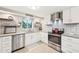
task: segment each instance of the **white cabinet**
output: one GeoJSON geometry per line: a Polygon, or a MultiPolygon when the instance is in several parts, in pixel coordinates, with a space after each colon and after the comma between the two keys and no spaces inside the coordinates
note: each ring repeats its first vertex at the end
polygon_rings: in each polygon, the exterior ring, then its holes
{"type": "Polygon", "coordinates": [[[79,7],[74,7],[72,8],[71,9],[71,14],[72,22],[75,23],[79,23],[79,7]]]}
{"type": "Polygon", "coordinates": [[[74,7],[64,10],[63,11],[63,23],[79,23],[79,7],[74,7]]]}
{"type": "Polygon", "coordinates": [[[32,43],[31,36],[32,38],[32,34],[25,34],[25,46],[30,45],[32,43]]]}
{"type": "Polygon", "coordinates": [[[7,36],[5,37],[0,37],[0,53],[8,53],[12,52],[12,37],[11,36],[7,36]]]}
{"type": "Polygon", "coordinates": [[[25,46],[35,43],[39,41],[44,41],[42,42],[48,43],[48,33],[36,32],[38,33],[34,33],[26,34],[25,37],[25,46]]]}
{"type": "Polygon", "coordinates": [[[41,41],[48,44],[48,33],[40,33],[40,37],[41,35],[40,39],[41,41]]]}
{"type": "Polygon", "coordinates": [[[38,33],[29,33],[31,34],[26,34],[25,37],[25,46],[35,43],[39,41],[40,41],[40,34],[38,33]]]}
{"type": "Polygon", "coordinates": [[[79,39],[70,37],[64,36],[62,36],[62,42],[61,43],[62,51],[68,53],[79,53],[79,39]]]}
{"type": "Polygon", "coordinates": [[[70,37],[62,36],[61,45],[63,53],[64,52],[69,53],[67,52],[71,53],[72,47],[72,39],[70,37]]]}
{"type": "Polygon", "coordinates": [[[31,41],[32,39],[32,43],[34,43],[40,41],[40,36],[39,38],[40,34],[38,33],[33,33],[32,37],[31,41]]]}
{"type": "Polygon", "coordinates": [[[71,19],[70,18],[70,9],[67,9],[63,11],[63,23],[69,23],[71,19]]]}

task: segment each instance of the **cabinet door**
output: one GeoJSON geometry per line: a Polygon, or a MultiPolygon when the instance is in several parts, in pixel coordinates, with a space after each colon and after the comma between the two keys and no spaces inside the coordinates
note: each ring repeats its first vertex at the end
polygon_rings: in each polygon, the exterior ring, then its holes
{"type": "Polygon", "coordinates": [[[75,38],[72,38],[72,44],[73,48],[72,48],[74,53],[79,53],[79,39],[75,38]]]}
{"type": "Polygon", "coordinates": [[[32,33],[32,34],[31,38],[32,36],[31,41],[32,43],[31,44],[35,43],[37,38],[36,39],[36,34],[34,33],[32,33]]]}
{"type": "Polygon", "coordinates": [[[40,41],[41,40],[41,36],[40,33],[36,33],[35,37],[36,35],[36,42],[40,41]]]}
{"type": "Polygon", "coordinates": [[[72,53],[79,53],[79,39],[70,37],[62,36],[62,43],[61,41],[62,50],[63,52],[72,53]]]}
{"type": "Polygon", "coordinates": [[[40,40],[48,44],[48,33],[41,33],[41,39],[40,40]]]}
{"type": "Polygon", "coordinates": [[[70,9],[67,9],[63,11],[63,23],[69,23],[71,19],[70,18],[70,9]]]}
{"type": "Polygon", "coordinates": [[[34,43],[35,43],[39,41],[40,37],[39,38],[39,33],[33,33],[32,36],[32,40],[31,38],[33,44],[34,43]]]}
{"type": "Polygon", "coordinates": [[[75,23],[79,23],[79,7],[74,7],[72,8],[71,9],[71,14],[72,22],[75,23]]]}
{"type": "Polygon", "coordinates": [[[62,36],[61,41],[61,47],[63,48],[61,48],[63,52],[72,53],[73,52],[72,49],[72,38],[64,36],[62,36]]]}
{"type": "Polygon", "coordinates": [[[6,36],[8,37],[3,37],[2,41],[0,42],[2,42],[1,46],[2,44],[1,49],[2,47],[2,52],[5,53],[10,53],[12,50],[12,37],[10,36],[6,36]]]}
{"type": "Polygon", "coordinates": [[[25,46],[30,45],[32,42],[31,38],[32,34],[26,34],[25,37],[25,46]]]}

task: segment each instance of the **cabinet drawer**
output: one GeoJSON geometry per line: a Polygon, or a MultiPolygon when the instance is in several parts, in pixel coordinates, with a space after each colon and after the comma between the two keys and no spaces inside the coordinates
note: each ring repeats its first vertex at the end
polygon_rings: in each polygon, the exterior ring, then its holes
{"type": "Polygon", "coordinates": [[[72,53],[71,48],[69,51],[69,49],[65,47],[66,48],[62,47],[62,52],[68,53],[72,53]]]}
{"type": "Polygon", "coordinates": [[[72,45],[72,42],[71,41],[67,41],[65,40],[61,42],[62,44],[60,45],[70,45],[68,46],[72,45]]]}
{"type": "Polygon", "coordinates": [[[7,43],[6,44],[2,44],[2,47],[11,47],[11,44],[7,43]]]}
{"type": "Polygon", "coordinates": [[[72,42],[76,44],[76,43],[79,44],[79,39],[77,39],[73,38],[72,42]]]}
{"type": "Polygon", "coordinates": [[[11,37],[3,37],[2,41],[4,42],[11,41],[11,37]]]}
{"type": "Polygon", "coordinates": [[[62,36],[62,41],[65,40],[66,41],[70,41],[71,43],[72,39],[73,38],[62,36]]]}
{"type": "Polygon", "coordinates": [[[61,44],[62,46],[62,51],[65,52],[63,51],[67,52],[78,53],[79,51],[79,45],[78,47],[79,43],[79,39],[74,38],[70,37],[64,37],[63,35],[61,44]],[[66,41],[66,39],[67,39],[67,40],[66,41]]]}
{"type": "Polygon", "coordinates": [[[62,47],[72,48],[72,45],[70,44],[62,44],[62,47]]]}
{"type": "Polygon", "coordinates": [[[7,44],[11,44],[13,42],[10,40],[8,41],[1,41],[3,42],[1,43],[6,45],[7,44]]]}
{"type": "Polygon", "coordinates": [[[72,48],[75,53],[78,52],[79,52],[79,43],[78,45],[76,44],[72,44],[73,48],[72,48]]]}
{"type": "Polygon", "coordinates": [[[65,49],[66,51],[64,52],[68,52],[71,53],[69,52],[74,53],[79,53],[79,49],[73,48],[74,47],[63,46],[62,49],[63,53],[65,49]]]}

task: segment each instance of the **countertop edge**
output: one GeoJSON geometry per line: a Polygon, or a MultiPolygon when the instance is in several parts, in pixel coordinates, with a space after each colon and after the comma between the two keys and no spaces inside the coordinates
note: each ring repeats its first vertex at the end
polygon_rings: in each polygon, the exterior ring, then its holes
{"type": "Polygon", "coordinates": [[[17,33],[5,34],[0,35],[0,37],[7,36],[17,35],[21,34],[25,34],[25,32],[19,32],[21,33],[17,33]]]}
{"type": "Polygon", "coordinates": [[[61,36],[67,36],[68,37],[75,38],[79,39],[79,37],[72,35],[68,35],[64,34],[61,36]]]}
{"type": "Polygon", "coordinates": [[[14,33],[6,34],[1,34],[0,37],[6,36],[10,36],[22,34],[27,34],[38,33],[46,33],[44,32],[18,32],[20,33],[16,32],[18,33],[14,33]]]}

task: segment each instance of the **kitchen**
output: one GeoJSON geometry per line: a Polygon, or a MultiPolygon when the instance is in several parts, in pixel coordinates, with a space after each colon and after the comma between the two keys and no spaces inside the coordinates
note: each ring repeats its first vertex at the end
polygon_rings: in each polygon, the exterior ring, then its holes
{"type": "Polygon", "coordinates": [[[0,9],[0,53],[79,53],[79,49],[77,48],[79,48],[78,43],[79,45],[79,19],[78,21],[79,17],[79,7],[65,6],[1,6],[0,9]]]}

